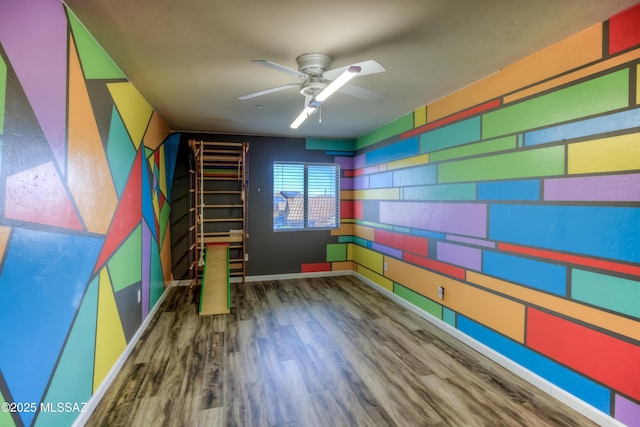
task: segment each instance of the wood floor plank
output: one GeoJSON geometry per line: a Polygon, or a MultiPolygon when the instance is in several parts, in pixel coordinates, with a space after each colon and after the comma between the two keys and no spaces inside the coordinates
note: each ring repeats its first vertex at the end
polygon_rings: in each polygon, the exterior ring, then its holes
{"type": "Polygon", "coordinates": [[[197,287],[172,288],[120,372],[88,421],[86,426],[289,426],[293,427],[358,426],[594,426],[590,421],[491,361],[373,288],[350,276],[331,277],[232,284],[231,313],[217,316],[199,316],[197,287]]]}

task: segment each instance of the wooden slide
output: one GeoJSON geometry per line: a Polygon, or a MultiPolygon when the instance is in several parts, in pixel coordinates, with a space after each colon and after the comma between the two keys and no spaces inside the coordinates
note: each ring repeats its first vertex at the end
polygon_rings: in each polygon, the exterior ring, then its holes
{"type": "Polygon", "coordinates": [[[229,249],[228,244],[221,244],[208,244],[205,253],[205,264],[203,272],[200,300],[199,315],[225,314],[230,312],[229,258],[229,249]]]}

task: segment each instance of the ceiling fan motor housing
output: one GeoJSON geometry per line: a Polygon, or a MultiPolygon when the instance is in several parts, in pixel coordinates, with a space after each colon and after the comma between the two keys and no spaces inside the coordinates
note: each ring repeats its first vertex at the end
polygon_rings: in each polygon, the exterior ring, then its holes
{"type": "Polygon", "coordinates": [[[325,71],[329,69],[333,62],[333,59],[328,55],[320,53],[306,53],[297,57],[296,60],[299,70],[300,71],[311,76],[321,76],[325,71]]]}

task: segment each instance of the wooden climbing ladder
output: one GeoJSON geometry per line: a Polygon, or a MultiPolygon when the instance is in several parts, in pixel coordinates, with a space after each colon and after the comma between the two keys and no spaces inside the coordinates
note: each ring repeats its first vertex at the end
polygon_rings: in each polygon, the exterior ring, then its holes
{"type": "Polygon", "coordinates": [[[192,193],[195,207],[193,211],[195,260],[197,265],[196,281],[201,281],[204,269],[205,251],[208,244],[227,244],[229,253],[228,272],[230,280],[244,283],[246,276],[246,240],[248,236],[246,225],[246,202],[247,180],[246,162],[249,146],[247,142],[214,142],[190,140],[189,145],[194,153],[195,163],[192,193]]]}

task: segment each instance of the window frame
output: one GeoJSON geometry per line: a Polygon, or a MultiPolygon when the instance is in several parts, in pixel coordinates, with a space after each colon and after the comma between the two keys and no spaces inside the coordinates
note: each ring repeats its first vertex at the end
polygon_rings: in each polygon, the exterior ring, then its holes
{"type": "MultiPolygon", "coordinates": [[[[340,228],[340,176],[341,172],[339,163],[322,162],[287,161],[273,161],[272,168],[272,184],[273,206],[274,211],[272,225],[273,232],[291,232],[333,230],[340,228]],[[298,191],[291,191],[285,187],[288,184],[280,184],[280,188],[276,182],[277,176],[276,168],[280,164],[282,168],[286,165],[295,165],[302,166],[303,170],[302,184],[303,206],[303,214],[302,225],[299,227],[290,226],[285,228],[286,221],[281,225],[277,227],[277,220],[282,217],[276,215],[276,200],[277,194],[300,192],[298,191]],[[309,199],[314,196],[309,191],[309,187],[322,187],[322,181],[310,181],[309,174],[309,170],[315,167],[329,167],[333,169],[332,173],[328,176],[334,177],[335,181],[330,189],[326,189],[325,191],[333,192],[335,207],[335,220],[333,225],[323,226],[311,226],[309,225],[312,220],[309,216],[309,199]]],[[[280,203],[285,203],[285,212],[289,207],[289,198],[282,194],[280,203]]]]}

